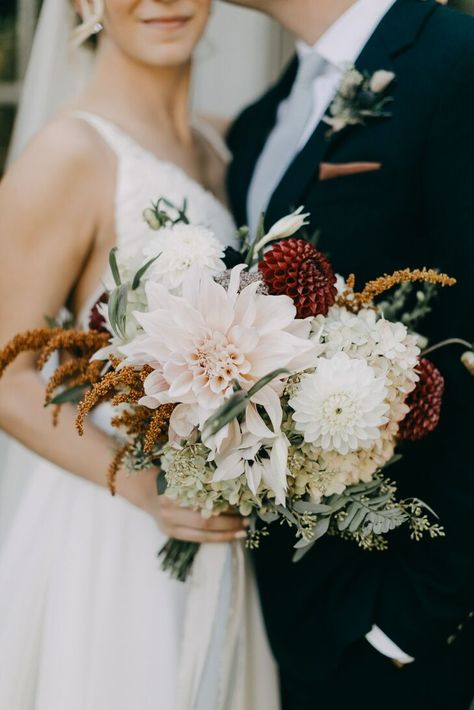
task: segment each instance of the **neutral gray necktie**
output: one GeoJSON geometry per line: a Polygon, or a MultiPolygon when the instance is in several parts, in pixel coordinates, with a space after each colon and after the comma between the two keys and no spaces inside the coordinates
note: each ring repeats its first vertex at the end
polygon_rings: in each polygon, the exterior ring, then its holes
{"type": "Polygon", "coordinates": [[[292,90],[287,100],[284,115],[271,134],[268,139],[255,169],[248,195],[247,206],[251,238],[255,238],[256,231],[261,213],[265,211],[272,195],[294,158],[298,152],[298,147],[314,106],[313,82],[321,71],[326,62],[318,53],[312,52],[301,60],[292,90]]]}

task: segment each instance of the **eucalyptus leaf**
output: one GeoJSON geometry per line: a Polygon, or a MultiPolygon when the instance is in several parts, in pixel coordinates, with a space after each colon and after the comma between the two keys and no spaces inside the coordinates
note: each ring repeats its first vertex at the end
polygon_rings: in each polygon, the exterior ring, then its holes
{"type": "Polygon", "coordinates": [[[292,559],[293,563],[297,563],[298,562],[311,550],[315,543],[315,541],[313,541],[301,548],[297,549],[292,559]]]}
{"type": "MultiPolygon", "coordinates": [[[[310,540],[301,539],[294,545],[294,549],[300,551],[304,551],[303,554],[309,550],[314,544],[318,540],[325,535],[328,531],[331,520],[331,517],[325,517],[318,521],[316,525],[310,540]]],[[[295,562],[302,558],[303,555],[299,555],[296,553],[293,558],[294,563],[295,562]]]]}
{"type": "Polygon", "coordinates": [[[353,501],[349,506],[344,518],[338,522],[338,527],[340,531],[346,530],[351,524],[353,519],[357,513],[361,508],[360,504],[356,501],[353,501]]]}
{"type": "Polygon", "coordinates": [[[296,518],[291,512],[289,509],[282,505],[278,505],[276,508],[281,517],[285,517],[291,524],[297,527],[298,526],[298,522],[296,518]]]}
{"type": "Polygon", "coordinates": [[[342,494],[333,494],[327,501],[327,505],[330,506],[333,513],[340,511],[350,503],[350,499],[346,496],[342,494]]]}
{"type": "Polygon", "coordinates": [[[350,495],[362,493],[363,495],[367,495],[373,491],[377,490],[383,484],[383,480],[379,478],[375,478],[371,481],[366,483],[362,483],[350,486],[346,490],[343,495],[347,496],[350,495]]]}
{"type": "Polygon", "coordinates": [[[359,528],[366,518],[367,514],[367,509],[360,507],[352,518],[349,528],[349,532],[354,532],[359,529],[359,528]]]}
{"type": "Polygon", "coordinates": [[[263,513],[259,512],[258,517],[264,522],[268,524],[275,522],[279,519],[279,516],[277,512],[271,511],[270,511],[263,513]]]}
{"type": "Polygon", "coordinates": [[[313,503],[308,501],[304,501],[300,500],[293,503],[292,507],[296,512],[301,513],[309,512],[317,515],[320,514],[327,514],[333,512],[333,508],[329,505],[318,503],[313,503]]]}

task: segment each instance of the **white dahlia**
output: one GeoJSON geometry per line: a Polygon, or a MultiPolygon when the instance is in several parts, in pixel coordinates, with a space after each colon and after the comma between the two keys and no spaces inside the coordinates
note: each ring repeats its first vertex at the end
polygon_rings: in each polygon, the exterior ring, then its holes
{"type": "Polygon", "coordinates": [[[143,249],[143,254],[146,260],[159,256],[150,268],[146,278],[161,283],[170,290],[175,290],[181,287],[185,274],[194,266],[214,274],[222,271],[226,268],[223,261],[224,253],[224,247],[209,229],[203,226],[179,224],[174,226],[163,228],[153,234],[143,249]]]}
{"type": "MultiPolygon", "coordinates": [[[[202,426],[210,415],[232,395],[234,382],[247,392],[261,377],[279,368],[285,368],[291,372],[303,370],[315,363],[314,346],[309,339],[310,321],[296,320],[296,308],[289,297],[257,294],[258,282],[251,283],[239,293],[240,273],[243,267],[233,268],[228,290],[219,285],[206,273],[199,273],[194,269],[184,277],[182,296],[172,295],[162,284],[147,282],[148,312],[135,314],[144,332],[122,350],[126,358],[123,364],[140,365],[148,364],[153,370],[144,382],[146,395],[140,403],[153,408],[165,403],[181,403],[188,406],[193,425],[202,426]]],[[[280,429],[282,414],[279,396],[283,388],[281,376],[255,394],[248,405],[245,418],[247,430],[259,437],[275,435],[280,429]],[[260,415],[257,405],[266,410],[272,429],[268,427],[260,415]]],[[[184,432],[186,428],[181,407],[180,426],[184,432]]]]}
{"type": "Polygon", "coordinates": [[[341,454],[346,454],[362,448],[369,448],[380,436],[380,428],[388,422],[387,414],[389,406],[385,401],[387,394],[385,378],[377,376],[376,371],[363,360],[350,358],[346,353],[340,352],[328,359],[319,358],[315,372],[304,376],[301,381],[297,393],[288,401],[294,411],[293,416],[296,430],[303,434],[305,441],[326,451],[335,451],[341,454]]]}

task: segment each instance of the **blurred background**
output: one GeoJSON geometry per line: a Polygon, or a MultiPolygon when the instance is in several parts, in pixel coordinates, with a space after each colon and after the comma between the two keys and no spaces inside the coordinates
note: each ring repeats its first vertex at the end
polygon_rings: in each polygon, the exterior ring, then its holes
{"type": "MultiPolygon", "coordinates": [[[[270,82],[274,80],[292,50],[292,41],[272,22],[259,14],[224,5],[216,1],[208,32],[199,50],[194,94],[196,106],[204,112],[228,117],[236,114],[243,106],[261,93],[270,82]]],[[[0,17],[0,175],[3,168],[16,110],[21,91],[21,84],[27,65],[41,0],[1,0],[0,17]]],[[[474,15],[474,0],[451,0],[450,4],[474,15]]]]}

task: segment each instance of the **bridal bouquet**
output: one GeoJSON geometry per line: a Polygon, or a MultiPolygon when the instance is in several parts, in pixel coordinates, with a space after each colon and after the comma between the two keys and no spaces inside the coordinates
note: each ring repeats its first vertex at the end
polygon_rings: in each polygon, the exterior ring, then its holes
{"type": "MultiPolygon", "coordinates": [[[[329,261],[311,242],[294,236],[306,223],[301,210],[279,221],[265,236],[262,228],[253,246],[248,243],[246,230],[241,230],[240,264],[226,269],[230,256],[209,229],[189,224],[185,204],[180,210],[162,198],[143,214],[151,229],[149,240],[130,249],[112,250],[110,257],[110,282],[92,309],[88,332],[55,326],[18,335],[0,355],[0,373],[24,349],[40,349],[40,367],[54,350],[67,350],[72,356],[58,367],[47,386],[46,400],[57,407],[67,401],[80,399],[76,426],[82,435],[85,417],[95,406],[108,400],[115,407],[112,423],[121,435],[109,472],[109,487],[114,494],[116,473],[123,464],[132,472],[160,465],[159,491],[209,517],[233,509],[252,519],[247,545],[257,547],[268,523],[279,520],[295,527],[297,559],[325,533],[350,538],[365,549],[385,549],[387,532],[407,523],[416,541],[426,532],[433,537],[444,534],[442,527],[430,519],[432,512],[420,499],[398,500],[395,485],[384,472],[395,459],[398,441],[420,439],[438,424],[444,383],[441,374],[420,351],[420,336],[408,329],[427,310],[436,285],[454,285],[454,279],[433,270],[404,270],[372,281],[356,292],[354,276],[337,277],[329,261]],[[410,289],[421,283],[413,312],[403,312],[410,289]],[[394,297],[376,305],[375,299],[395,287],[394,297]]],[[[199,546],[170,540],[161,551],[163,566],[179,579],[185,579],[199,546]]],[[[462,359],[472,369],[472,345],[463,343],[469,350],[462,359]]]]}

